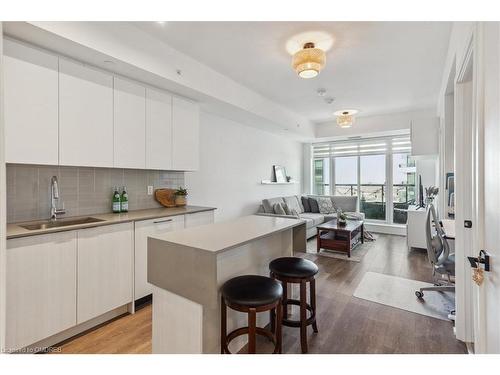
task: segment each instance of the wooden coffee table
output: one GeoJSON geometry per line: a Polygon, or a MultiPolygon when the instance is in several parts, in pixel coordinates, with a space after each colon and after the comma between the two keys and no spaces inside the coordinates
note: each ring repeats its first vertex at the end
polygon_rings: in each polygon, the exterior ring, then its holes
{"type": "Polygon", "coordinates": [[[345,225],[337,225],[337,219],[334,219],[317,226],[317,253],[322,249],[343,252],[345,252],[349,258],[351,255],[351,251],[360,243],[364,243],[364,224],[363,220],[348,220],[345,225]]]}

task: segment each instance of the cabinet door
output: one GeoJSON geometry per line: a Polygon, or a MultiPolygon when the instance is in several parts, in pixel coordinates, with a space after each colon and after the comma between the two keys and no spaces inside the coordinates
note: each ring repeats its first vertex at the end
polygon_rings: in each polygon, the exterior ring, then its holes
{"type": "Polygon", "coordinates": [[[126,304],[132,301],[132,294],[133,282],[132,278],[133,240],[133,223],[125,223],[82,230],[78,230],[78,246],[77,317],[77,324],[81,323],[126,304]]]}
{"type": "Polygon", "coordinates": [[[212,209],[211,211],[207,211],[190,214],[186,214],[185,225],[186,228],[193,227],[201,225],[210,224],[214,222],[214,212],[212,209]]]}
{"type": "Polygon", "coordinates": [[[148,88],[146,90],[146,168],[151,169],[168,170],[172,169],[172,96],[166,93],[148,88]]]}
{"type": "Polygon", "coordinates": [[[6,348],[18,349],[37,342],[76,325],[76,231],[14,239],[7,241],[7,259],[6,316],[6,348]]]}
{"type": "Polygon", "coordinates": [[[145,136],[146,137],[145,121],[146,111],[145,87],[131,81],[116,77],[114,79],[114,166],[124,168],[140,168],[144,169],[146,166],[145,136]]]}
{"type": "Polygon", "coordinates": [[[62,58],[60,58],[59,91],[59,143],[60,157],[59,161],[61,165],[108,167],[113,167],[113,79],[111,75],[62,58]]]}
{"type": "Polygon", "coordinates": [[[147,240],[149,236],[165,233],[177,230],[184,229],[184,215],[178,215],[180,216],[167,217],[149,220],[139,221],[135,223],[135,271],[134,275],[135,281],[135,293],[134,297],[136,300],[152,293],[152,285],[147,282],[147,240]]]}
{"type": "Polygon", "coordinates": [[[172,116],[173,135],[172,140],[172,152],[173,164],[172,166],[174,170],[197,170],[199,167],[199,109],[198,104],[177,97],[173,97],[172,106],[173,115],[172,116]]]}
{"type": "Polygon", "coordinates": [[[58,57],[20,43],[4,39],[4,73],[5,133],[5,154],[6,162],[13,163],[45,164],[58,165],[58,57]]]}

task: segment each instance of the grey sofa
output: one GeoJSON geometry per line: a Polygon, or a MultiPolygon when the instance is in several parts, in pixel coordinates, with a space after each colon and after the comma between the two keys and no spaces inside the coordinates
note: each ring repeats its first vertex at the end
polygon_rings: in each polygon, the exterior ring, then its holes
{"type": "MultiPolygon", "coordinates": [[[[274,211],[274,206],[278,203],[285,204],[290,208],[295,208],[298,214],[298,217],[306,222],[307,234],[307,239],[317,234],[316,227],[321,224],[330,220],[331,220],[337,216],[335,212],[331,213],[307,212],[306,209],[302,203],[302,197],[317,199],[320,197],[315,195],[299,196],[293,196],[279,197],[266,199],[262,200],[262,203],[259,208],[257,215],[271,216],[289,218],[297,218],[293,215],[288,215],[276,214],[274,211]]],[[[330,198],[332,200],[334,207],[339,208],[353,218],[364,219],[364,213],[360,213],[358,210],[358,196],[321,196],[330,198]]]]}

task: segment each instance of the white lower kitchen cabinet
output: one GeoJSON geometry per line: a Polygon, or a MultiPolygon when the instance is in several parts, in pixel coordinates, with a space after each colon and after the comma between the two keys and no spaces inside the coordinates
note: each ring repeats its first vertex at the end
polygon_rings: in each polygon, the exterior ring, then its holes
{"type": "MultiPolygon", "coordinates": [[[[178,216],[168,217],[139,221],[135,222],[135,271],[134,275],[135,281],[135,300],[146,296],[152,293],[152,285],[147,282],[147,240],[149,236],[160,234],[182,229],[184,228],[184,215],[180,215],[178,216]]],[[[186,215],[187,217],[191,215],[186,215]]]]}
{"type": "Polygon", "coordinates": [[[200,225],[210,224],[214,222],[214,210],[209,210],[211,211],[207,211],[195,213],[187,215],[186,214],[185,225],[186,228],[193,227],[200,225]]]}
{"type": "Polygon", "coordinates": [[[77,261],[78,267],[77,290],[77,323],[79,324],[133,301],[133,248],[134,244],[133,233],[133,222],[98,227],[89,229],[78,230],[78,254],[77,261]]]}
{"type": "Polygon", "coordinates": [[[76,283],[77,235],[75,231],[7,240],[7,254],[6,319],[6,350],[16,350],[41,340],[76,325],[76,283]]]}

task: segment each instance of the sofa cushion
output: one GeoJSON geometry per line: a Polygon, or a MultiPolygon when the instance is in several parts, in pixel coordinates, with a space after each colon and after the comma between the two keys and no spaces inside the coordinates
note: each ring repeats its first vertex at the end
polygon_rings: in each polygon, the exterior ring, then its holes
{"type": "Polygon", "coordinates": [[[324,221],[324,215],[319,213],[304,213],[300,214],[300,216],[301,219],[312,220],[313,222],[313,226],[316,226],[323,223],[324,221]]]}
{"type": "Polygon", "coordinates": [[[301,202],[304,208],[304,212],[311,212],[311,210],[309,202],[309,198],[304,196],[301,197],[301,202]]]}
{"type": "Polygon", "coordinates": [[[330,197],[319,197],[317,201],[318,201],[318,204],[320,213],[324,214],[328,214],[336,212],[335,208],[332,201],[330,197]]]}
{"type": "Polygon", "coordinates": [[[287,214],[283,206],[283,203],[275,203],[273,207],[273,210],[275,214],[281,215],[285,215],[287,214]]]}
{"type": "Polygon", "coordinates": [[[299,204],[297,196],[287,196],[289,197],[284,197],[283,200],[290,210],[295,209],[298,213],[302,212],[301,208],[299,204]]]}
{"type": "Polygon", "coordinates": [[[319,206],[317,200],[314,198],[309,198],[310,212],[313,213],[319,213],[319,206]]]}
{"type": "Polygon", "coordinates": [[[278,203],[282,203],[284,202],[282,197],[276,197],[278,198],[274,198],[264,199],[262,202],[263,208],[264,206],[265,213],[274,213],[274,204],[278,203]]]}
{"type": "Polygon", "coordinates": [[[300,216],[300,219],[305,221],[306,223],[306,229],[311,229],[315,227],[314,222],[312,219],[308,218],[307,218],[300,216]]]}
{"type": "Polygon", "coordinates": [[[299,208],[298,213],[302,213],[305,212],[305,208],[302,202],[301,197],[302,196],[296,196],[298,202],[299,208]]]}

